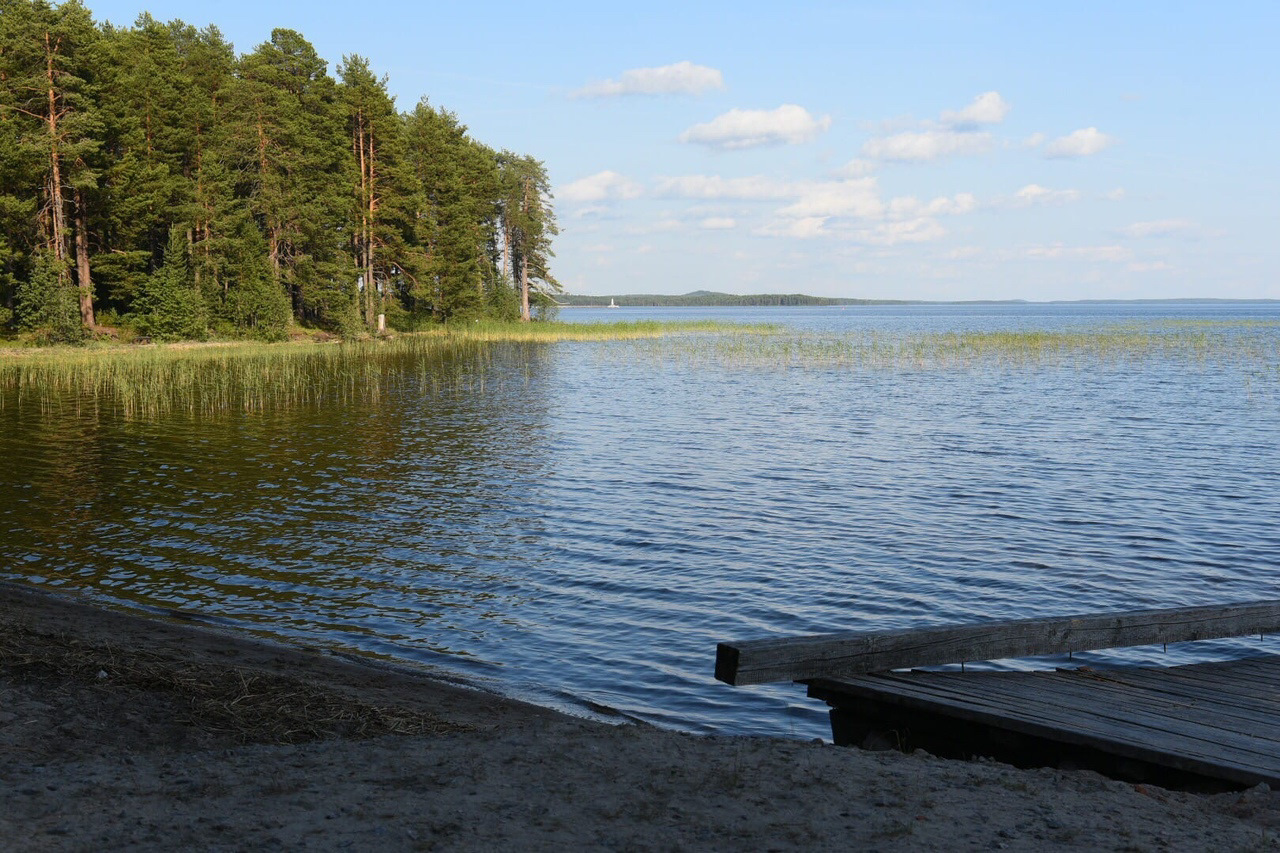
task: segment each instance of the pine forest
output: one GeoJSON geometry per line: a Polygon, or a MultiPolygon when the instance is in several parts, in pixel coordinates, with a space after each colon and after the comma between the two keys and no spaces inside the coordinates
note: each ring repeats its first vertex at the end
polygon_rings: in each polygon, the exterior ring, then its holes
{"type": "Polygon", "coordinates": [[[68,343],[100,338],[179,340],[245,337],[280,340],[296,330],[317,330],[345,337],[481,318],[530,320],[554,308],[551,242],[557,231],[546,169],[534,157],[491,148],[473,139],[455,115],[423,98],[408,112],[401,111],[365,57],[347,54],[333,72],[301,33],[276,28],[268,41],[240,56],[214,26],[200,30],[176,20],[165,24],[143,14],[130,29],[98,23],[79,1],[0,0],[0,331],[38,343],[68,343]]]}

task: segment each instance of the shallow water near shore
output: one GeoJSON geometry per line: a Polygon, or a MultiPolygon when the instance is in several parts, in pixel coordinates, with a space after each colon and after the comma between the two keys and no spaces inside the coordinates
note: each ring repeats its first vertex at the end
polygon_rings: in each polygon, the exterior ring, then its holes
{"type": "MultiPolygon", "coordinates": [[[[379,376],[377,394],[325,396],[255,411],[183,410],[143,417],[79,399],[56,404],[8,396],[0,410],[0,575],[133,607],[173,608],[288,639],[443,666],[524,698],[571,710],[604,709],[690,731],[827,737],[825,708],[792,685],[732,689],[711,679],[716,641],[761,636],[1280,598],[1280,304],[885,306],[803,309],[565,309],[561,319],[713,318],[781,326],[776,336],[688,334],[650,341],[493,344],[379,376]]],[[[1076,656],[1077,663],[1176,662],[1280,650],[1280,643],[1256,638],[1076,656]]]]}

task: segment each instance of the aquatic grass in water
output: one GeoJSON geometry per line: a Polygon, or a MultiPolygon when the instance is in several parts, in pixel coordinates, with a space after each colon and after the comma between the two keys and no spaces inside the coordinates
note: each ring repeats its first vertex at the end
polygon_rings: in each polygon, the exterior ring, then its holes
{"type": "Polygon", "coordinates": [[[639,322],[586,324],[510,324],[482,323],[449,326],[428,332],[364,342],[268,344],[239,343],[98,349],[59,348],[7,353],[0,359],[0,406],[35,402],[42,407],[116,408],[127,417],[152,417],[171,411],[202,413],[231,410],[259,411],[270,407],[374,402],[393,377],[416,374],[437,392],[446,387],[474,391],[473,367],[484,360],[489,346],[499,343],[535,346],[563,341],[629,340],[667,335],[754,334],[766,334],[770,328],[709,322],[681,323],[639,322]]]}
{"type": "Polygon", "coordinates": [[[764,336],[724,335],[716,337],[672,339],[656,342],[649,347],[649,357],[734,367],[756,367],[875,370],[894,369],[959,369],[989,367],[1082,366],[1174,360],[1186,363],[1217,363],[1251,367],[1273,377],[1280,373],[1280,325],[1224,325],[1215,327],[1151,330],[1121,326],[1079,331],[998,331],[901,334],[891,335],[871,331],[834,335],[801,334],[764,336]]]}

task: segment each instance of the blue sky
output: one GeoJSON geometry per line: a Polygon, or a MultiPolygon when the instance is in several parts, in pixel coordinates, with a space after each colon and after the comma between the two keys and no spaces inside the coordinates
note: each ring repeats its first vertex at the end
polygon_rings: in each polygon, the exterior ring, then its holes
{"type": "Polygon", "coordinates": [[[1279,40],[1280,3],[1083,2],[1064,4],[1010,2],[678,3],[378,3],[86,0],[97,19],[130,24],[141,11],[202,26],[213,23],[244,53],[268,38],[273,26],[297,29],[335,66],[346,53],[366,55],[407,111],[421,96],[456,113],[479,141],[543,159],[553,179],[561,228],[554,271],[570,293],[785,292],[900,299],[1280,298],[1279,40]]]}

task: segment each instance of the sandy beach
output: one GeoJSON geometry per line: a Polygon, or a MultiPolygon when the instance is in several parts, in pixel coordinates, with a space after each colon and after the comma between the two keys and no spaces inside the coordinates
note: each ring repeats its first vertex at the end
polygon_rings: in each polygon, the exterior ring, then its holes
{"type": "Polygon", "coordinates": [[[780,739],[701,737],[636,725],[615,726],[574,718],[477,690],[417,668],[384,665],[232,635],[174,618],[148,618],[103,609],[22,587],[0,584],[0,839],[12,850],[480,850],[497,849],[744,850],[1265,850],[1280,847],[1280,794],[1263,789],[1203,796],[1116,781],[1083,771],[1021,770],[989,761],[957,761],[780,739]]]}

